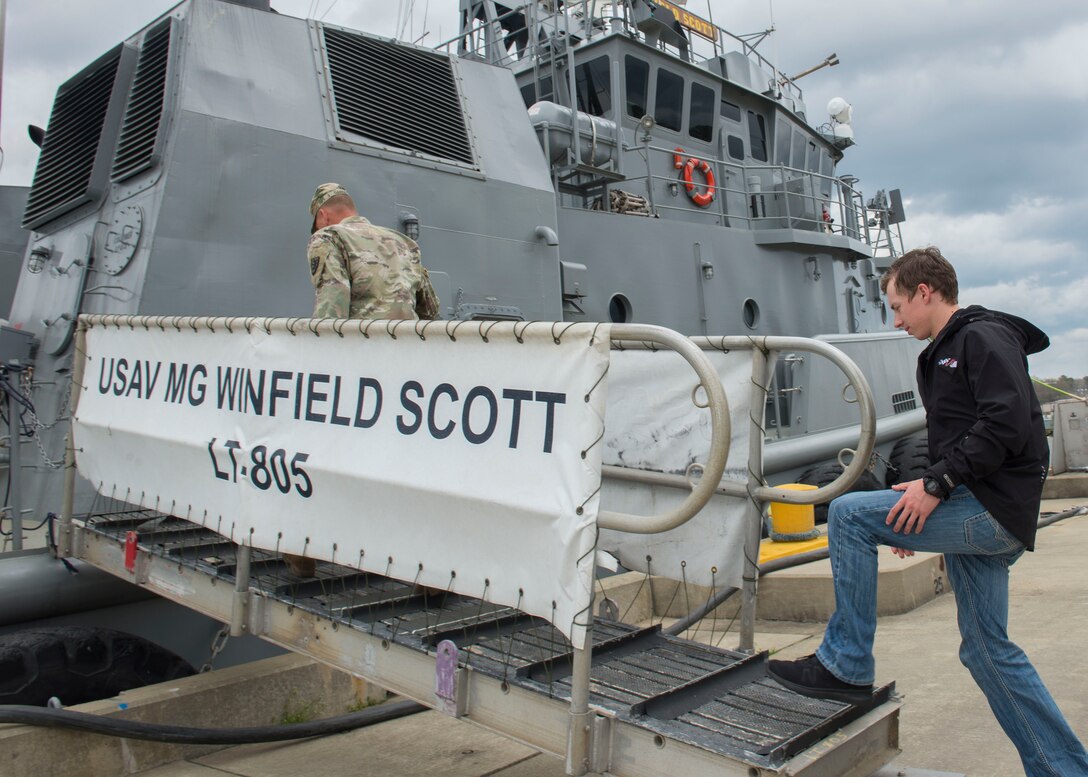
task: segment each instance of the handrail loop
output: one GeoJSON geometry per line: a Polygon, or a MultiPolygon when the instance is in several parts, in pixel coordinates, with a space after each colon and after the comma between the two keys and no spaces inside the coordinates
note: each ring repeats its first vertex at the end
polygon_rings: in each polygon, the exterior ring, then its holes
{"type": "Polygon", "coordinates": [[[611,329],[612,343],[640,343],[642,347],[663,346],[675,351],[694,369],[707,395],[711,426],[710,454],[701,477],[681,504],[669,511],[655,516],[642,516],[603,510],[598,513],[598,527],[640,534],[658,533],[674,528],[691,519],[710,500],[722,478],[727,460],[731,435],[731,425],[727,398],[716,370],[695,342],[691,339],[663,327],[634,324],[614,324],[611,329]]]}
{"type": "MultiPolygon", "coordinates": [[[[812,491],[804,491],[765,486],[749,489],[747,481],[721,480],[709,468],[700,485],[714,481],[714,493],[736,497],[751,497],[763,502],[783,502],[791,504],[813,504],[827,502],[845,493],[864,472],[875,448],[876,436],[876,410],[871,391],[860,369],[846,354],[828,343],[808,338],[777,336],[719,336],[712,337],[698,336],[689,339],[696,348],[721,351],[758,349],[764,352],[805,351],[825,357],[843,372],[855,392],[860,419],[859,442],[853,459],[839,476],[829,484],[812,491]]],[[[684,476],[630,469],[611,465],[603,465],[602,474],[610,478],[680,489],[689,489],[688,479],[684,476]]],[[[623,328],[616,324],[613,328],[613,340],[618,339],[617,331],[623,328]]],[[[639,344],[623,343],[617,347],[638,348],[639,344]]]]}

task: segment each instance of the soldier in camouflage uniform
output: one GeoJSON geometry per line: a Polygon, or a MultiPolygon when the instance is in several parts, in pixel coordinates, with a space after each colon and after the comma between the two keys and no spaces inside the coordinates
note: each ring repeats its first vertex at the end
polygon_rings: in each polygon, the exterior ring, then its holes
{"type": "MultiPolygon", "coordinates": [[[[313,222],[307,251],[312,282],[316,293],[313,318],[390,319],[435,319],[440,311],[439,300],[421,263],[419,246],[413,240],[395,231],[374,225],[358,214],[354,202],[343,187],[336,183],[325,183],[318,187],[310,203],[313,222]]],[[[299,577],[314,577],[316,570],[315,559],[284,552],[283,557],[289,570],[299,577]]]]}
{"type": "Polygon", "coordinates": [[[311,201],[310,212],[313,217],[312,235],[307,250],[312,282],[316,292],[313,318],[390,319],[435,319],[440,312],[439,301],[430,282],[427,270],[421,263],[419,246],[414,241],[395,231],[374,225],[358,214],[354,203],[344,188],[336,183],[325,183],[318,187],[311,201]]]}

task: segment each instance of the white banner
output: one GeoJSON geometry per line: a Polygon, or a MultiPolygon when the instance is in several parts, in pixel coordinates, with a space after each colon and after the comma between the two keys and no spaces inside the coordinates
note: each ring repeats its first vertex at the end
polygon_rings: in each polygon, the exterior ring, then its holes
{"type": "MultiPolygon", "coordinates": [[[[711,436],[710,413],[693,404],[692,390],[699,380],[689,365],[673,351],[614,351],[610,368],[603,464],[685,476],[689,465],[708,460],[711,436]]],[[[717,495],[690,521],[670,531],[641,536],[602,529],[597,548],[614,554],[625,567],[699,585],[717,588],[740,585],[743,568],[745,499],[717,495]]],[[[732,437],[723,479],[746,481],[750,426],[751,358],[750,351],[724,352],[704,351],[721,378],[729,402],[732,437]]],[[[688,495],[689,491],[605,478],[602,494],[603,510],[641,514],[663,513],[675,507],[688,495]]],[[[700,390],[694,399],[705,404],[707,396],[700,390]]]]}
{"type": "Polygon", "coordinates": [[[385,322],[351,322],[336,333],[323,324],[315,335],[307,321],[294,322],[293,334],[281,325],[224,328],[221,318],[216,326],[93,326],[86,334],[86,369],[74,427],[78,469],[102,494],[192,520],[255,547],[309,556],[518,608],[549,620],[581,647],[591,591],[600,466],[609,341],[609,326],[480,322],[434,322],[418,337],[414,322],[400,322],[391,337],[385,322]]]}

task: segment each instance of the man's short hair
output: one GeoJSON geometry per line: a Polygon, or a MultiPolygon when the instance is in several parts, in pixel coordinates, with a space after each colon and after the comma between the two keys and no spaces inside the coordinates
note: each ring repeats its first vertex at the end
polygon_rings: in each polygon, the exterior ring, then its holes
{"type": "Polygon", "coordinates": [[[958,305],[958,282],[955,269],[935,245],[911,250],[898,257],[881,277],[880,286],[882,292],[887,293],[888,285],[894,281],[897,290],[909,299],[913,299],[919,284],[925,283],[934,291],[940,293],[945,302],[958,305]]]}

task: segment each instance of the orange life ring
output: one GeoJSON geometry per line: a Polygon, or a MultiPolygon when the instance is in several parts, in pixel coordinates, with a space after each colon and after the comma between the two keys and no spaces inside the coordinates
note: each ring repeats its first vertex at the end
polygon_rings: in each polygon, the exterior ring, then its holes
{"type": "Polygon", "coordinates": [[[693,203],[700,207],[707,207],[714,201],[716,180],[711,167],[707,161],[690,157],[683,168],[683,178],[686,190],[693,203]],[[696,185],[693,179],[694,170],[698,168],[705,178],[705,191],[696,191],[696,185]]]}

